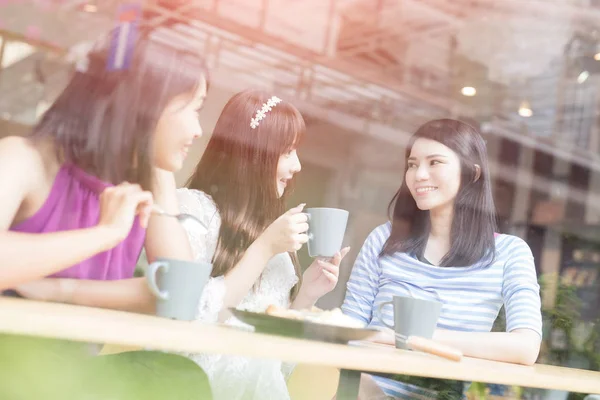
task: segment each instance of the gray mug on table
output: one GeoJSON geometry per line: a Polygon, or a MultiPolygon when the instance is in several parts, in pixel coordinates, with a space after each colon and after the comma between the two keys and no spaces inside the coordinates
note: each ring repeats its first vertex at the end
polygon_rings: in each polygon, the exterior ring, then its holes
{"type": "Polygon", "coordinates": [[[341,250],[347,224],[349,212],[345,210],[333,208],[309,208],[305,210],[308,219],[309,228],[308,233],[308,252],[311,257],[333,257],[337,252],[341,250]]]}
{"type": "Polygon", "coordinates": [[[396,347],[400,349],[407,349],[405,341],[409,336],[416,336],[428,339],[432,339],[442,307],[442,303],[436,301],[417,299],[410,297],[394,296],[392,301],[385,302],[379,305],[376,312],[376,316],[381,323],[395,331],[396,335],[396,347]],[[385,323],[382,315],[383,307],[390,304],[393,305],[393,311],[394,327],[385,323]]]}
{"type": "Polygon", "coordinates": [[[170,259],[159,259],[149,265],[146,271],[146,279],[151,292],[157,297],[156,310],[156,315],[162,317],[190,321],[195,319],[201,295],[212,270],[212,264],[201,262],[194,262],[170,259]]]}

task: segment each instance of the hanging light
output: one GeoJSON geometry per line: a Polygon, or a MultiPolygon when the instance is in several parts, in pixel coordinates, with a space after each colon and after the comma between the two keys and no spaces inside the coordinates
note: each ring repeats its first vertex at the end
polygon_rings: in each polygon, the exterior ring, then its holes
{"type": "Polygon", "coordinates": [[[469,97],[475,96],[476,94],[476,89],[473,87],[469,86],[466,86],[461,89],[462,96],[463,95],[469,97]]]}
{"type": "Polygon", "coordinates": [[[524,100],[525,101],[522,101],[518,110],[518,114],[523,117],[527,118],[532,116],[533,112],[530,106],[528,101],[524,100]]]}
{"type": "MultiPolygon", "coordinates": [[[[600,61],[600,43],[597,43],[595,47],[595,52],[593,57],[595,61],[600,61]]],[[[598,31],[593,31],[592,33],[594,37],[597,41],[598,39],[598,31]]]]}
{"type": "Polygon", "coordinates": [[[587,70],[583,70],[585,71],[581,72],[577,78],[577,82],[580,84],[582,84],[588,79],[590,74],[589,73],[587,70]]]}

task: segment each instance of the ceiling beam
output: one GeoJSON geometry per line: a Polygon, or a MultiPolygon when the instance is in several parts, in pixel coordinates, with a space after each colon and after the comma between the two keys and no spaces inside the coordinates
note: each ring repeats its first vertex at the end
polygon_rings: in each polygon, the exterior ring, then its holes
{"type": "Polygon", "coordinates": [[[162,13],[173,19],[188,23],[196,20],[223,30],[243,37],[252,43],[261,43],[282,51],[290,53],[301,59],[330,68],[366,81],[373,84],[380,85],[416,100],[422,101],[447,110],[459,107],[453,99],[428,94],[418,88],[400,84],[400,80],[394,80],[382,75],[382,71],[364,63],[358,63],[355,59],[347,60],[333,58],[301,47],[285,41],[268,33],[247,27],[239,23],[207,11],[191,15],[184,15],[176,11],[169,10],[152,3],[145,3],[144,7],[152,11],[162,13]]]}

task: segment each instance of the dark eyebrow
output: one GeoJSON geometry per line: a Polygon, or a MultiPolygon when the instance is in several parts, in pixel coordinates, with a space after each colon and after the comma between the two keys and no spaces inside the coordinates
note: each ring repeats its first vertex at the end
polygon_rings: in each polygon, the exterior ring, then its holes
{"type": "MultiPolygon", "coordinates": [[[[447,156],[440,154],[433,154],[425,157],[426,159],[439,158],[448,158],[447,156]]],[[[416,157],[412,157],[412,156],[407,159],[409,160],[416,160],[416,157]]]]}

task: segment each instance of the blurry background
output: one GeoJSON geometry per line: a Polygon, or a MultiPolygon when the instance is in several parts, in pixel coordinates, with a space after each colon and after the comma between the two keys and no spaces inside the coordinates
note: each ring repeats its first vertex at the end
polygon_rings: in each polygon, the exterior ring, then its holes
{"type": "MultiPolygon", "coordinates": [[[[546,337],[543,357],[553,362],[598,369],[600,301],[600,135],[598,90],[600,79],[600,0],[150,0],[143,2],[143,24],[153,28],[153,39],[203,54],[211,70],[211,88],[201,120],[206,135],[198,141],[178,179],[183,184],[197,163],[222,107],[234,92],[251,87],[265,88],[300,107],[308,126],[308,134],[299,152],[304,169],[298,177],[292,203],[346,208],[352,213],[345,242],[353,247],[344,264],[340,284],[320,305],[333,308],[341,303],[352,264],[368,232],[387,220],[386,206],[401,182],[405,141],[422,122],[439,117],[460,118],[478,127],[486,136],[501,230],[523,237],[533,249],[543,290],[546,337]]],[[[47,0],[1,0],[0,9],[0,136],[25,133],[60,91],[73,68],[66,56],[69,50],[87,43],[114,27],[119,1],[47,0]]],[[[301,254],[305,267],[310,261],[305,252],[301,254]]]]}

